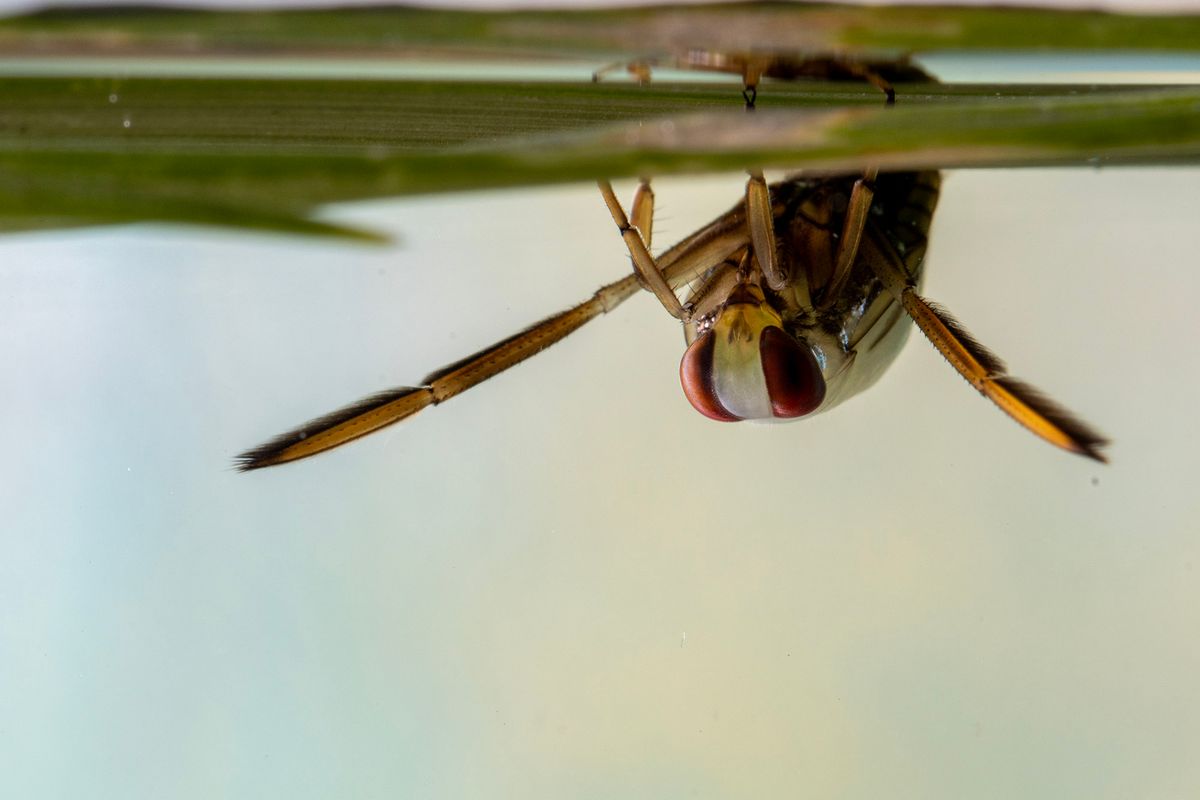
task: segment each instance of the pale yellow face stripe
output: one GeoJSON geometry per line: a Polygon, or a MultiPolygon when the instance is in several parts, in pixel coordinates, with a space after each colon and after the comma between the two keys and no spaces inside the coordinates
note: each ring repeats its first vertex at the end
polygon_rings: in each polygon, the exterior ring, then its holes
{"type": "MultiPolygon", "coordinates": [[[[763,367],[760,349],[760,340],[764,328],[771,325],[781,327],[780,317],[764,301],[760,304],[736,303],[725,307],[713,328],[714,339],[712,372],[714,393],[724,409],[742,420],[765,420],[774,418],[774,413],[763,367]]],[[[761,292],[755,287],[754,291],[761,299],[761,292]]]]}

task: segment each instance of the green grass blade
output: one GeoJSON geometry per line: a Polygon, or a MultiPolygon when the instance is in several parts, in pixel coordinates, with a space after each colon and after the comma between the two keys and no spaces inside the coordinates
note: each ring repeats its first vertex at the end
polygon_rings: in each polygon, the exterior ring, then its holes
{"type": "Polygon", "coordinates": [[[1200,155],[1200,88],[1081,90],[1077,87],[1001,87],[924,84],[901,87],[899,105],[885,109],[875,92],[856,85],[765,85],[759,113],[745,114],[736,85],[684,85],[349,82],[325,81],[10,79],[0,87],[0,230],[155,219],[340,236],[371,236],[312,221],[313,210],[328,202],[392,195],[512,186],[636,175],[764,167],[857,170],[869,164],[889,168],[1196,161],[1200,155]]]}

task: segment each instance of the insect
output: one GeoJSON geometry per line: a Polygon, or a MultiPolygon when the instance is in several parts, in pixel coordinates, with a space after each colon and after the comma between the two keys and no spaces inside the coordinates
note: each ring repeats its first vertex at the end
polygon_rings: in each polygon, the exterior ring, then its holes
{"type": "MultiPolygon", "coordinates": [[[[697,412],[718,421],[801,419],[828,410],[870,387],[895,359],[908,335],[908,316],[965,380],[1030,432],[1061,448],[1102,462],[1105,437],[1025,383],[1007,375],[1003,362],[972,338],[948,313],[919,295],[931,220],[940,193],[939,171],[867,172],[857,176],[799,175],[769,185],[760,171],[750,170],[744,198],[729,211],[656,257],[650,253],[654,197],[649,181],[640,182],[627,214],[608,181],[599,182],[600,192],[631,257],[634,273],[600,288],[585,301],[425,377],[419,385],[386,390],[300,426],[236,457],[239,470],[251,470],[309,457],[374,432],[461,393],[550,346],[645,288],[654,293],[666,311],[681,321],[687,346],[679,366],[683,392],[697,412]]],[[[892,100],[891,75],[911,78],[916,67],[902,63],[892,75],[878,65],[844,65],[831,59],[806,68],[803,61],[740,58],[714,67],[742,73],[747,110],[753,109],[759,77],[805,74],[868,80],[892,100]]]]}

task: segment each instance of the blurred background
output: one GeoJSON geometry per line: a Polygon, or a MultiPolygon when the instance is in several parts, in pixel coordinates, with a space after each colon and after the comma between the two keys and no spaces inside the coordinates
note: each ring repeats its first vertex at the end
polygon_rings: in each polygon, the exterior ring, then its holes
{"type": "MultiPolygon", "coordinates": [[[[0,413],[0,795],[7,797],[881,797],[1184,798],[1200,790],[1200,667],[1195,412],[1199,405],[1195,228],[1200,170],[1192,167],[948,172],[933,228],[925,288],[1025,377],[1114,438],[1106,467],[1039,443],[973,392],[917,333],[878,386],[829,414],[789,425],[717,425],[692,412],[677,386],[682,334],[651,296],[640,296],[527,363],[402,425],[311,460],[243,476],[230,464],[248,446],[372,391],[406,383],[573,303],[628,271],[627,255],[592,184],[353,203],[324,208],[322,219],[391,234],[394,244],[364,245],[162,224],[13,234],[0,238],[0,361],[8,372],[0,413]]],[[[655,243],[668,246],[734,204],[745,176],[729,174],[658,180],[655,243]]]]}
{"type": "MultiPolygon", "coordinates": [[[[324,8],[335,6],[397,5],[386,0],[356,0],[350,3],[333,0],[202,0],[140,0],[136,6],[175,6],[223,8],[324,8]]],[[[635,0],[424,0],[420,2],[400,4],[426,7],[503,9],[508,8],[579,8],[648,5],[635,0]]],[[[1045,7],[1122,10],[1142,12],[1159,10],[1189,12],[1197,9],[1197,0],[1034,0],[1028,0],[1019,5],[1045,7]]],[[[124,5],[106,0],[0,0],[0,9],[20,11],[59,7],[75,7],[124,5]]],[[[956,0],[945,5],[970,6],[990,6],[1003,5],[987,0],[956,0]]],[[[893,0],[883,5],[938,5],[920,0],[893,0]]],[[[661,0],[652,5],[679,5],[694,4],[696,0],[661,0]]],[[[845,4],[882,5],[864,0],[839,0],[845,4]]]]}

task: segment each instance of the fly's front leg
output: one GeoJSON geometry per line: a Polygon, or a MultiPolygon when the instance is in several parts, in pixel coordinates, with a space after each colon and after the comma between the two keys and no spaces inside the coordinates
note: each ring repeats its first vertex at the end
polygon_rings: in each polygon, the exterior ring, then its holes
{"type": "Polygon", "coordinates": [[[647,249],[652,246],[652,229],[655,198],[648,178],[641,178],[632,200],[631,207],[630,221],[640,234],[647,249]]]}
{"type": "MultiPolygon", "coordinates": [[[[690,319],[690,314],[682,305],[648,250],[647,242],[637,227],[631,224],[614,192],[610,183],[601,180],[597,185],[629,251],[634,268],[644,286],[653,292],[667,311],[677,318],[686,322],[690,319]]],[[[644,180],[645,191],[639,191],[634,208],[635,219],[642,218],[648,232],[650,226],[649,219],[652,215],[653,196],[644,180]]]]}
{"type": "MultiPolygon", "coordinates": [[[[872,168],[865,171],[862,177],[855,182],[849,199],[837,250],[834,268],[821,300],[820,307],[826,308],[835,303],[842,293],[849,278],[859,250],[863,231],[874,197],[875,182],[878,175],[878,168],[872,168]]],[[[895,93],[890,83],[874,68],[858,62],[831,59],[814,63],[811,68],[828,70],[825,77],[837,77],[843,75],[867,82],[884,92],[886,105],[894,105],[895,93]]]]}
{"type": "Polygon", "coordinates": [[[760,170],[751,170],[749,179],[746,186],[746,219],[754,256],[768,285],[772,290],[781,291],[787,286],[788,278],[780,262],[774,230],[774,217],[769,188],[760,170]]]}
{"type": "Polygon", "coordinates": [[[854,183],[848,203],[833,269],[830,280],[825,289],[820,304],[820,308],[827,308],[837,301],[846,285],[859,251],[863,232],[874,197],[875,182],[878,175],[878,169],[869,169],[854,183]]]}
{"type": "MultiPolygon", "coordinates": [[[[823,309],[831,306],[840,296],[849,278],[859,250],[863,231],[874,197],[875,182],[878,175],[878,168],[872,168],[865,171],[863,175],[853,186],[840,236],[834,268],[820,304],[823,309]]],[[[843,70],[849,75],[872,84],[885,93],[885,105],[894,105],[895,93],[890,83],[876,70],[866,65],[849,61],[843,62],[831,61],[828,67],[832,70],[843,70]]]]}

